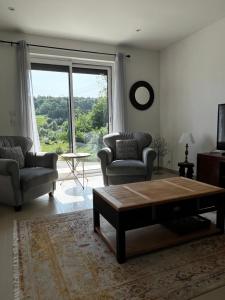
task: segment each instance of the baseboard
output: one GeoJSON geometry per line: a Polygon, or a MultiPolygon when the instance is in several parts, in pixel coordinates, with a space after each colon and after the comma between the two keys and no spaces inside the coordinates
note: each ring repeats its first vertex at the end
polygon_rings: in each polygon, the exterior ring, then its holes
{"type": "MultiPolygon", "coordinates": [[[[159,170],[163,172],[163,171],[166,172],[171,173],[177,176],[179,176],[179,171],[177,170],[172,169],[168,168],[160,167],[159,170]]],[[[192,179],[197,180],[197,178],[195,174],[194,174],[192,179]]],[[[157,167],[154,167],[153,171],[154,169],[154,171],[157,170],[157,167]]]]}
{"type": "Polygon", "coordinates": [[[154,171],[158,170],[163,172],[167,172],[172,173],[176,175],[179,175],[179,171],[177,170],[167,168],[163,167],[160,167],[159,169],[156,167],[154,167],[153,170],[154,171]]]}
{"type": "Polygon", "coordinates": [[[168,168],[163,168],[163,170],[170,172],[174,174],[179,175],[179,171],[177,170],[172,169],[168,168]]]}

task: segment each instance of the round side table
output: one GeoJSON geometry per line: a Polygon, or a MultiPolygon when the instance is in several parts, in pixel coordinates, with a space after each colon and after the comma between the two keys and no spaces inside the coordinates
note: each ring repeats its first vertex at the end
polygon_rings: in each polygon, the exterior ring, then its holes
{"type": "Polygon", "coordinates": [[[87,177],[85,173],[84,164],[84,159],[89,157],[92,154],[88,153],[66,153],[61,155],[61,158],[65,160],[70,169],[71,173],[69,174],[72,174],[75,180],[75,181],[79,182],[79,183],[82,187],[84,190],[84,180],[85,178],[87,182],[88,181],[87,177]],[[78,172],[77,168],[80,163],[82,164],[82,172],[78,172]],[[82,183],[79,179],[78,175],[81,175],[82,179],[82,183]]]}
{"type": "Polygon", "coordinates": [[[193,174],[194,170],[193,171],[194,165],[193,163],[185,162],[180,162],[178,163],[179,169],[179,175],[185,177],[192,179],[193,178],[193,174]],[[187,168],[187,172],[186,170],[187,168]]]}

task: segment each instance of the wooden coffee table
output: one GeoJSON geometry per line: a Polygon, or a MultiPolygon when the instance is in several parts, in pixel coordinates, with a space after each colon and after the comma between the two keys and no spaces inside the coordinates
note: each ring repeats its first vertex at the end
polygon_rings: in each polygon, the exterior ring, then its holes
{"type": "MultiPolygon", "coordinates": [[[[101,235],[110,247],[115,253],[119,263],[125,262],[126,258],[132,254],[127,255],[126,250],[126,233],[136,231],[138,236],[142,235],[141,230],[144,228],[152,228],[158,224],[163,223],[169,220],[184,217],[197,215],[209,211],[217,210],[216,221],[216,225],[213,229],[205,230],[203,234],[196,233],[185,235],[180,237],[174,236],[167,241],[162,234],[159,242],[155,248],[145,247],[144,251],[135,252],[135,255],[166,247],[214,233],[224,233],[225,197],[225,189],[203,183],[183,177],[172,177],[172,178],[150,181],[98,188],[93,190],[93,203],[94,231],[101,235]],[[115,229],[115,246],[113,246],[112,240],[109,239],[100,226],[100,213],[115,229]]],[[[146,237],[144,243],[148,243],[146,237]]],[[[152,244],[150,239],[149,244],[152,244]]]]}

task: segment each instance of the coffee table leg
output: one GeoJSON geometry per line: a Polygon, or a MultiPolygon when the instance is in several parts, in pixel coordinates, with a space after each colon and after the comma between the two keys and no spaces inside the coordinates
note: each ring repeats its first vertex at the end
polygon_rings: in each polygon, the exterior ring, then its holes
{"type": "Polygon", "coordinates": [[[116,232],[116,255],[118,263],[124,263],[126,259],[126,251],[125,246],[126,248],[125,237],[125,231],[120,229],[117,229],[116,232]]]}
{"type": "Polygon", "coordinates": [[[93,213],[94,227],[94,232],[97,232],[96,228],[100,228],[100,216],[99,211],[94,208],[93,209],[93,213]]]}
{"type": "Polygon", "coordinates": [[[221,231],[221,233],[224,233],[225,231],[224,227],[225,211],[225,204],[224,200],[220,200],[222,201],[218,201],[217,206],[217,214],[216,223],[217,229],[218,227],[221,231]]]}

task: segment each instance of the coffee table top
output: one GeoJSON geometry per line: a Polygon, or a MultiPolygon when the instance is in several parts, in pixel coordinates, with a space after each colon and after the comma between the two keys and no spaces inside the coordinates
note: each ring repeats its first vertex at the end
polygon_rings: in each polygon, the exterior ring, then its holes
{"type": "Polygon", "coordinates": [[[165,203],[170,202],[194,198],[197,197],[212,195],[217,193],[225,195],[225,189],[207,184],[197,181],[189,179],[185,177],[172,177],[170,178],[141,182],[119,185],[110,186],[99,188],[94,189],[94,193],[96,193],[101,196],[104,200],[118,211],[147,206],[153,205],[152,206],[165,203]]]}

